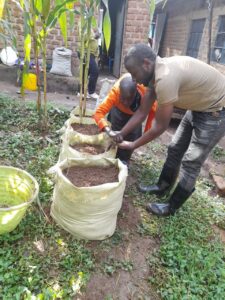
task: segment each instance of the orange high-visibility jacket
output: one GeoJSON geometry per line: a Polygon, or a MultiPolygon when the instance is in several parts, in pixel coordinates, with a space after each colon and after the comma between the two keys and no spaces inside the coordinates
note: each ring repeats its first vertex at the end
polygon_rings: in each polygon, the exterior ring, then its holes
{"type": "MultiPolygon", "coordinates": [[[[93,116],[98,126],[101,131],[107,126],[109,126],[107,122],[104,117],[114,106],[116,107],[121,111],[127,114],[132,115],[135,113],[127,107],[122,104],[120,100],[120,89],[119,87],[121,79],[128,75],[129,74],[125,74],[124,76],[117,81],[107,96],[104,100],[97,108],[93,116]]],[[[150,111],[149,112],[145,127],[145,132],[151,128],[152,121],[155,116],[155,112],[157,107],[156,101],[155,101],[150,111]]],[[[137,84],[137,89],[141,96],[141,102],[143,101],[143,97],[146,92],[146,88],[145,86],[141,84],[137,84]]]]}

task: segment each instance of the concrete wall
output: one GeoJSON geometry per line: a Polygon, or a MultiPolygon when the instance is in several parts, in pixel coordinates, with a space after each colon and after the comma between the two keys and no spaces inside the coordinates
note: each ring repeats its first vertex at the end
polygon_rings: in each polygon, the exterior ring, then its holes
{"type": "MultiPolygon", "coordinates": [[[[189,37],[192,21],[196,19],[206,18],[204,29],[202,36],[201,43],[199,48],[198,59],[202,60],[207,62],[208,36],[208,28],[209,24],[208,19],[208,10],[205,1],[199,2],[192,0],[183,2],[184,3],[189,3],[188,9],[186,6],[182,7],[175,7],[173,12],[172,0],[170,5],[170,9],[166,8],[165,9],[168,13],[168,17],[163,43],[162,41],[160,55],[163,56],[182,55],[186,55],[189,37]],[[179,13],[176,11],[179,10],[179,13]]],[[[214,47],[216,36],[217,36],[219,15],[225,15],[225,1],[217,0],[213,11],[212,34],[212,48],[214,47]]],[[[220,64],[215,62],[211,62],[211,66],[212,65],[225,74],[225,65],[220,64]]],[[[180,0],[180,5],[183,3],[180,0]]]]}

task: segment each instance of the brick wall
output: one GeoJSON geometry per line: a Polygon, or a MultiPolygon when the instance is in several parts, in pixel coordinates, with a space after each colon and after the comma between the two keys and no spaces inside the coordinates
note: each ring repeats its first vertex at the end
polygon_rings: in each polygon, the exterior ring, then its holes
{"type": "Polygon", "coordinates": [[[166,27],[163,43],[161,44],[161,48],[160,55],[165,56],[182,55],[185,53],[185,49],[187,40],[189,24],[190,22],[188,18],[183,16],[179,16],[181,17],[172,18],[168,18],[167,22],[166,27]]]}
{"type": "MultiPolygon", "coordinates": [[[[124,37],[123,41],[122,54],[122,62],[121,71],[122,73],[126,72],[123,63],[123,59],[128,50],[133,44],[141,42],[147,43],[147,39],[148,35],[150,20],[149,15],[149,11],[147,5],[144,0],[127,0],[127,6],[125,15],[124,37]]],[[[11,13],[11,20],[14,31],[16,35],[17,43],[17,47],[19,52],[22,57],[23,55],[23,18],[21,12],[11,0],[8,0],[9,5],[11,13]]],[[[60,30],[58,24],[49,34],[47,41],[47,56],[48,60],[51,60],[53,51],[55,47],[65,46],[60,30]]],[[[78,66],[78,61],[76,57],[77,44],[76,33],[77,28],[75,28],[75,32],[69,33],[68,40],[68,48],[72,50],[74,55],[74,65],[78,66]]],[[[0,49],[2,46],[0,44],[0,49]]]]}
{"type": "MultiPolygon", "coordinates": [[[[23,17],[21,12],[14,2],[10,0],[8,0],[8,6],[10,9],[10,20],[16,37],[17,43],[17,49],[22,58],[23,56],[23,45],[24,41],[23,28],[23,17]]],[[[57,26],[53,29],[52,29],[48,36],[47,43],[47,59],[50,60],[52,59],[52,55],[53,51],[56,47],[65,46],[65,44],[58,25],[55,25],[57,26]]],[[[75,64],[77,68],[79,63],[78,61],[76,53],[77,47],[77,38],[76,40],[77,33],[76,35],[77,26],[75,26],[74,31],[75,32],[69,32],[68,35],[68,43],[67,47],[73,51],[73,58],[74,64],[75,64]]],[[[0,44],[0,49],[4,46],[0,44]]],[[[33,59],[33,53],[32,51],[31,56],[33,59]]]]}
{"type": "Polygon", "coordinates": [[[147,43],[150,22],[149,11],[147,6],[144,0],[129,0],[127,4],[127,8],[125,21],[124,34],[123,46],[122,53],[122,73],[126,72],[123,62],[124,57],[131,46],[136,43],[147,43]]]}
{"type": "MultiPolygon", "coordinates": [[[[208,36],[208,25],[209,27],[208,18],[208,10],[204,5],[202,9],[196,9],[196,3],[191,0],[189,3],[189,11],[185,10],[186,14],[181,8],[179,15],[175,16],[168,11],[168,19],[165,31],[164,39],[161,48],[160,55],[163,56],[182,55],[186,55],[187,48],[189,36],[192,20],[198,19],[205,18],[206,20],[199,49],[198,58],[206,62],[207,62],[208,36]]],[[[218,19],[220,15],[225,15],[225,6],[221,4],[221,1],[217,1],[213,11],[212,32],[212,49],[214,45],[218,29],[218,19]]],[[[219,64],[220,63],[211,62],[211,65],[215,67],[220,71],[225,74],[225,65],[219,64]]],[[[172,7],[169,8],[172,10],[172,7]]],[[[201,7],[199,3],[199,7],[201,7]]]]}

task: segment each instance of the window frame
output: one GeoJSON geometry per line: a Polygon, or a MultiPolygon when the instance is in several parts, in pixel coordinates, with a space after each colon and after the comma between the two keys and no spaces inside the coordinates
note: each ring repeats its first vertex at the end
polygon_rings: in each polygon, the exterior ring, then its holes
{"type": "Polygon", "coordinates": [[[225,14],[218,16],[217,29],[217,33],[215,37],[214,46],[212,48],[211,57],[212,61],[222,65],[225,65],[225,18],[225,14]],[[223,35],[224,35],[224,37],[223,46],[218,46],[217,44],[219,35],[220,36],[223,35]],[[217,48],[220,52],[220,58],[217,59],[216,57],[215,50],[217,50],[217,48]],[[222,21],[224,21],[224,31],[220,31],[220,29],[222,21]],[[224,62],[220,60],[223,55],[224,62]]]}
{"type": "Polygon", "coordinates": [[[198,58],[199,50],[201,45],[202,37],[204,30],[206,22],[206,18],[204,17],[202,18],[197,19],[193,19],[192,18],[191,23],[189,34],[188,43],[187,41],[186,55],[194,58],[198,58]],[[194,34],[199,35],[200,35],[199,43],[197,48],[191,48],[190,41],[191,43],[191,38],[194,38],[194,34]],[[201,21],[203,22],[202,30],[203,31],[199,32],[194,31],[194,22],[198,22],[201,21]],[[197,52],[196,56],[192,55],[194,51],[197,52]]]}

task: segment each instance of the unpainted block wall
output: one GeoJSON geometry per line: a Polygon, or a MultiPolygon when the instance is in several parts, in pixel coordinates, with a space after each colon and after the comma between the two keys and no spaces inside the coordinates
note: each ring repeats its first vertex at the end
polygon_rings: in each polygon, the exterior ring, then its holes
{"type": "MultiPolygon", "coordinates": [[[[147,43],[147,39],[148,35],[150,20],[149,13],[149,9],[145,1],[146,0],[127,0],[127,7],[125,17],[124,35],[122,51],[122,56],[121,73],[127,72],[126,71],[123,64],[123,59],[128,50],[133,44],[142,42],[147,43]]],[[[10,19],[16,36],[17,42],[17,48],[21,56],[23,56],[23,43],[24,39],[23,30],[23,17],[21,12],[14,2],[12,0],[8,0],[9,5],[10,9],[11,15],[10,19]]],[[[48,60],[51,60],[53,51],[56,47],[65,46],[58,24],[49,34],[47,41],[47,56],[48,60]]],[[[78,66],[79,63],[77,58],[76,51],[78,47],[77,30],[77,26],[75,26],[74,32],[70,32],[68,36],[68,43],[67,47],[73,51],[73,58],[74,64],[78,66]]],[[[0,44],[0,49],[4,46],[0,44]]]]}
{"type": "MultiPolygon", "coordinates": [[[[199,9],[196,10],[194,6],[195,2],[192,6],[190,1],[189,11],[185,13],[181,10],[177,16],[171,15],[168,12],[168,18],[164,38],[161,48],[160,55],[163,56],[186,55],[190,30],[191,28],[192,20],[198,19],[205,18],[206,20],[199,50],[198,55],[198,59],[207,62],[208,36],[209,25],[208,16],[208,12],[207,8],[199,9]]],[[[218,30],[218,26],[219,16],[225,15],[225,6],[218,2],[213,11],[212,32],[212,50],[214,45],[218,30]]],[[[220,64],[212,61],[211,65],[215,67],[220,71],[225,74],[225,65],[220,64]]]]}

